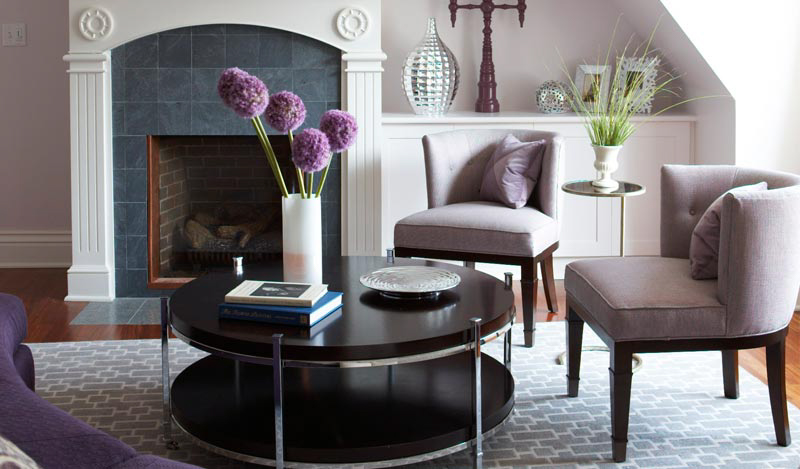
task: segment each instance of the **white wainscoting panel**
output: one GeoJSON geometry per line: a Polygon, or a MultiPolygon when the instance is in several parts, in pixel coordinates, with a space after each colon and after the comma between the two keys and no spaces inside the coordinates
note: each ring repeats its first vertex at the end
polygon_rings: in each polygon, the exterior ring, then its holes
{"type": "MultiPolygon", "coordinates": [[[[582,123],[575,115],[554,115],[515,113],[492,115],[472,113],[457,113],[439,118],[392,114],[383,116],[382,176],[383,194],[383,247],[393,247],[393,227],[397,221],[408,215],[427,208],[424,160],[421,139],[423,135],[457,129],[521,128],[560,132],[565,139],[564,181],[595,178],[594,154],[582,123]]],[[[642,125],[626,144],[620,156],[620,167],[614,178],[644,184],[647,188],[646,194],[628,199],[626,207],[626,255],[659,255],[660,197],[660,169],[663,164],[691,164],[695,163],[693,147],[693,116],[673,115],[653,117],[645,124],[646,117],[635,118],[642,125]]],[[[594,198],[563,194],[563,214],[560,247],[556,252],[556,277],[562,277],[566,261],[578,258],[619,255],[619,239],[620,205],[617,199],[594,198]]],[[[498,276],[503,270],[518,271],[504,266],[493,266],[482,269],[498,276]]]]}

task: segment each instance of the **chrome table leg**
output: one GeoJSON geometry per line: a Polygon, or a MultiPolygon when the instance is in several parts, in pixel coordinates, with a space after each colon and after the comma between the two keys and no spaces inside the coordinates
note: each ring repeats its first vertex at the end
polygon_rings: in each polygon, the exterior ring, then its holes
{"type": "Polygon", "coordinates": [[[483,437],[482,433],[482,409],[481,366],[481,318],[473,318],[469,320],[472,324],[474,345],[474,372],[473,395],[473,410],[475,418],[475,441],[473,451],[473,467],[477,469],[481,469],[483,460],[482,441],[483,437]]]}
{"type": "Polygon", "coordinates": [[[511,334],[513,329],[509,328],[506,332],[504,336],[504,364],[507,370],[511,371],[511,361],[512,339],[511,334]]]}
{"type": "MultiPolygon", "coordinates": [[[[511,367],[511,339],[512,327],[505,334],[504,341],[504,364],[506,369],[510,371],[511,367]]],[[[506,289],[511,290],[513,286],[513,273],[509,272],[504,272],[504,284],[506,289]]],[[[511,322],[513,327],[514,320],[513,316],[511,322]]]]}
{"type": "Polygon", "coordinates": [[[172,419],[171,408],[169,360],[169,348],[168,344],[169,334],[169,299],[165,297],[161,297],[161,348],[163,415],[162,421],[164,441],[167,449],[173,450],[178,449],[178,444],[172,437],[172,431],[171,427],[172,419]]]}
{"type": "Polygon", "coordinates": [[[620,252],[620,257],[625,257],[625,197],[620,197],[620,252]]]}
{"type": "Polygon", "coordinates": [[[284,469],[284,452],[283,429],[283,364],[281,356],[281,343],[283,334],[272,334],[273,350],[272,364],[273,368],[274,392],[274,411],[275,433],[275,467],[278,469],[284,469]]]}

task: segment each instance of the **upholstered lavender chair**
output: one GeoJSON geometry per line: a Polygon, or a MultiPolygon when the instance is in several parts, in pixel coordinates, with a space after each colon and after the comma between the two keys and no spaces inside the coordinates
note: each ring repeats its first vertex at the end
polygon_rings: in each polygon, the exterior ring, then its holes
{"type": "Polygon", "coordinates": [[[428,135],[423,138],[426,171],[428,210],[416,213],[397,222],[394,233],[395,255],[402,257],[421,257],[464,261],[468,265],[477,262],[518,265],[523,269],[521,277],[525,346],[533,346],[535,323],[534,313],[538,288],[536,266],[540,263],[548,309],[552,312],[558,311],[553,274],[553,252],[557,249],[559,237],[560,179],[563,139],[554,132],[522,130],[499,130],[461,130],[428,135]],[[521,141],[526,142],[545,139],[547,142],[539,178],[527,205],[516,210],[498,203],[481,201],[479,191],[485,167],[495,148],[508,134],[512,134],[521,141]]]}
{"type": "Polygon", "coordinates": [[[661,257],[635,257],[576,261],[567,266],[565,278],[567,296],[568,396],[577,396],[578,390],[583,324],[587,323],[610,348],[612,451],[614,461],[625,461],[629,416],[633,353],[714,350],[722,351],[723,384],[725,397],[738,398],[738,350],[766,346],[768,385],[777,443],[783,447],[790,444],[785,385],[785,341],[800,287],[800,177],[792,174],[727,166],[668,166],[661,170],[661,257]],[[694,280],[690,276],[689,247],[693,229],[711,203],[730,188],[767,181],[769,191],[725,194],[722,205],[718,279],[694,280]]]}

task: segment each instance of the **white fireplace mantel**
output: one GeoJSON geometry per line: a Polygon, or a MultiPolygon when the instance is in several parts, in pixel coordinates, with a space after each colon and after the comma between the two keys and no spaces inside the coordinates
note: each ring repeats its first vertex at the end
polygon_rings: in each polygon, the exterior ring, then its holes
{"type": "Polygon", "coordinates": [[[357,143],[343,156],[342,187],[342,252],[346,255],[376,255],[381,248],[381,97],[382,63],[386,57],[381,48],[381,0],[357,0],[353,3],[342,0],[234,0],[227,2],[211,0],[69,0],[69,52],[63,59],[69,63],[71,130],[72,265],[68,272],[68,301],[109,301],[115,297],[113,228],[112,151],[110,50],[117,46],[150,34],[181,27],[208,24],[248,24],[285,30],[312,37],[342,50],[342,108],[356,116],[360,129],[357,143]]]}

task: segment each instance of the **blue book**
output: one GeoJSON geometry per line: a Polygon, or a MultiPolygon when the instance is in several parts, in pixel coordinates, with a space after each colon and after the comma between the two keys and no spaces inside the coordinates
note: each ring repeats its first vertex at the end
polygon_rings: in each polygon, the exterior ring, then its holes
{"type": "Polygon", "coordinates": [[[295,307],[287,306],[223,303],[219,304],[219,318],[255,321],[285,325],[312,326],[338,309],[342,307],[342,293],[329,291],[311,307],[295,307]]]}

